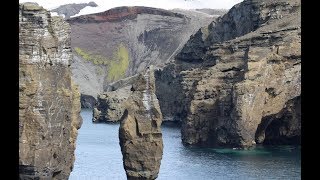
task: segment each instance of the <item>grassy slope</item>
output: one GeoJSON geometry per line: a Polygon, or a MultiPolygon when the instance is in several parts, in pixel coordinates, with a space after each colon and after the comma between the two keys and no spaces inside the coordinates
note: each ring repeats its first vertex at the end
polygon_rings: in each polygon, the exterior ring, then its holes
{"type": "MultiPolygon", "coordinates": [[[[89,61],[98,66],[103,65],[107,66],[108,71],[107,74],[107,80],[111,82],[114,81],[118,80],[125,77],[126,72],[129,66],[129,53],[127,49],[123,44],[119,44],[119,45],[112,58],[110,59],[104,57],[100,55],[93,54],[89,52],[78,47],[74,48],[75,52],[84,59],[84,60],[89,61]]],[[[101,74],[100,70],[98,73],[101,74]]]]}

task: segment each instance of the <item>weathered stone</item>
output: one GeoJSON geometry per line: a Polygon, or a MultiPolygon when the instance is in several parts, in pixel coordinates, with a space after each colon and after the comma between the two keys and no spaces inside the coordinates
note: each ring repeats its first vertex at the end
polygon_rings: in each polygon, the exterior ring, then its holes
{"type": "Polygon", "coordinates": [[[116,90],[114,91],[106,92],[102,94],[98,95],[97,107],[94,108],[93,113],[93,117],[92,121],[95,122],[115,122],[120,120],[124,112],[125,108],[124,102],[126,101],[131,94],[131,86],[127,86],[116,90]]]}
{"type": "Polygon", "coordinates": [[[96,106],[97,100],[93,97],[89,95],[81,94],[80,103],[81,101],[81,107],[83,108],[87,108],[92,109],[96,106]]]}
{"type": "Polygon", "coordinates": [[[132,93],[131,87],[138,79],[140,74],[136,74],[136,75],[119,80],[110,84],[104,88],[105,92],[101,94],[98,95],[97,106],[93,111],[93,117],[92,121],[95,122],[114,122],[119,121],[123,114],[125,109],[125,105],[124,103],[132,93]]]}
{"type": "MultiPolygon", "coordinates": [[[[174,84],[167,87],[167,92],[176,92],[171,97],[177,97],[170,99],[170,96],[160,96],[161,92],[157,92],[164,117],[168,111],[170,116],[182,118],[182,139],[185,144],[193,144],[209,146],[242,147],[248,147],[254,145],[258,126],[264,119],[284,111],[287,103],[301,94],[301,16],[300,1],[296,0],[291,1],[251,0],[246,0],[236,5],[226,14],[205,28],[200,29],[188,42],[177,56],[175,61],[169,66],[160,71],[158,76],[162,85],[166,83],[164,76],[175,76],[175,80],[169,80],[174,84]],[[172,104],[181,107],[174,112],[168,110],[172,104]]],[[[299,125],[287,129],[294,131],[299,137],[299,125]]],[[[263,136],[260,131],[257,136],[261,144],[263,136]]],[[[277,121],[288,121],[288,118],[281,118],[277,121]]],[[[271,131],[270,136],[275,137],[276,132],[271,131]]],[[[295,122],[301,119],[290,119],[295,122]]],[[[265,137],[266,140],[272,137],[265,137]]],[[[157,87],[157,91],[162,89],[157,87]]]]}
{"type": "MultiPolygon", "coordinates": [[[[110,84],[105,88],[106,92],[102,93],[103,94],[98,95],[97,107],[93,111],[93,117],[92,122],[114,122],[119,121],[123,114],[125,109],[125,103],[134,90],[141,90],[136,88],[142,87],[141,83],[146,83],[141,78],[139,73],[135,75],[115,82],[110,84]]],[[[150,79],[150,85],[153,89],[155,85],[155,78],[152,76],[150,79]]],[[[157,101],[157,98],[154,99],[157,101]]],[[[159,102],[155,102],[156,104],[159,102]]]]}
{"type": "Polygon", "coordinates": [[[123,157],[124,165],[128,179],[157,179],[163,152],[163,145],[161,129],[162,117],[161,111],[155,93],[154,79],[153,70],[147,70],[144,75],[140,74],[139,75],[138,81],[132,89],[133,90],[132,94],[126,102],[125,105],[126,109],[121,121],[119,132],[120,145],[123,157]]]}
{"type": "Polygon", "coordinates": [[[279,113],[272,115],[264,117],[258,127],[256,134],[256,142],[259,143],[276,145],[283,144],[301,144],[301,96],[297,97],[288,101],[283,109],[279,113]]]}
{"type": "Polygon", "coordinates": [[[80,127],[82,122],[80,115],[80,94],[78,91],[78,87],[73,84],[71,77],[70,62],[72,58],[72,54],[70,44],[70,26],[59,17],[51,18],[50,13],[36,4],[19,4],[19,175],[20,179],[68,179],[69,175],[73,168],[75,144],[77,136],[77,131],[80,127]]]}

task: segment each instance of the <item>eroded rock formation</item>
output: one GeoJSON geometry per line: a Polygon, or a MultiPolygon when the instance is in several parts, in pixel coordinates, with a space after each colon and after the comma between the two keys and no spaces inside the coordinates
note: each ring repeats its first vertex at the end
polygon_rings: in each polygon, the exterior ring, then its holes
{"type": "MultiPolygon", "coordinates": [[[[125,109],[125,103],[128,98],[132,93],[132,87],[139,79],[139,73],[135,75],[115,82],[114,82],[110,84],[104,88],[105,92],[103,93],[98,95],[96,107],[93,110],[93,117],[92,121],[95,122],[114,122],[119,121],[123,114],[125,109]]],[[[150,83],[154,83],[154,80],[153,82],[150,83]]]]}
{"type": "Polygon", "coordinates": [[[75,144],[77,136],[77,129],[80,128],[82,120],[80,116],[80,94],[77,87],[72,83],[70,66],[72,55],[70,44],[70,26],[59,17],[51,17],[49,12],[36,4],[32,3],[19,4],[19,173],[20,179],[68,179],[69,175],[73,168],[75,144]]]}
{"type": "Polygon", "coordinates": [[[131,89],[132,86],[127,86],[117,90],[103,93],[103,94],[98,95],[98,101],[97,108],[96,106],[93,110],[93,122],[115,122],[120,120],[124,112],[125,108],[125,103],[132,92],[131,89]]]}
{"type": "Polygon", "coordinates": [[[137,81],[132,88],[132,94],[126,102],[126,109],[122,118],[119,133],[120,144],[123,157],[123,163],[128,179],[153,179],[157,178],[163,153],[163,145],[161,129],[162,115],[158,101],[154,93],[155,91],[153,70],[147,70],[144,74],[140,74],[137,81]]]}
{"type": "Polygon", "coordinates": [[[292,138],[294,142],[300,142],[300,101],[294,100],[301,95],[301,8],[299,0],[286,1],[256,0],[246,0],[236,5],[226,14],[212,23],[207,28],[201,28],[188,42],[176,57],[174,62],[162,70],[157,72],[157,95],[159,99],[163,115],[182,120],[182,139],[185,144],[192,144],[210,146],[241,147],[248,147],[258,143],[262,143],[266,140],[275,143],[276,139],[292,138]],[[176,92],[174,100],[168,96],[161,96],[163,88],[168,92],[176,92]],[[168,76],[170,81],[166,81],[165,76],[168,76]],[[172,105],[180,108],[171,109],[172,105]]]}
{"type": "Polygon", "coordinates": [[[81,107],[83,108],[87,108],[91,109],[94,108],[97,102],[97,100],[93,97],[89,95],[81,94],[80,103],[81,101],[81,107]]]}

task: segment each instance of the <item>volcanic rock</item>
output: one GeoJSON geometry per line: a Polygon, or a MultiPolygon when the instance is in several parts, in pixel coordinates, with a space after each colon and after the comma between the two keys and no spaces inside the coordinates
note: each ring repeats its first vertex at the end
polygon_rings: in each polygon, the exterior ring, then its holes
{"type": "Polygon", "coordinates": [[[154,81],[154,77],[152,68],[147,70],[144,74],[140,74],[137,82],[132,88],[132,94],[126,102],[126,109],[122,118],[119,133],[120,144],[123,157],[123,163],[128,179],[156,179],[158,175],[163,152],[163,145],[161,129],[162,115],[158,101],[154,93],[155,91],[154,83],[149,83],[154,81]]]}

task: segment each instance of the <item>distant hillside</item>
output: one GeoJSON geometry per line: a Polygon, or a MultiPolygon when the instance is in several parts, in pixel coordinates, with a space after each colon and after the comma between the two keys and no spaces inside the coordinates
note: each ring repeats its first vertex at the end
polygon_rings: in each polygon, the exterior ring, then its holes
{"type": "Polygon", "coordinates": [[[214,9],[204,8],[202,9],[194,9],[197,11],[203,12],[208,14],[211,15],[219,15],[219,16],[223,15],[229,11],[226,9],[214,9]]]}
{"type": "Polygon", "coordinates": [[[142,71],[149,65],[162,66],[176,55],[194,32],[195,33],[200,27],[206,26],[215,19],[210,15],[187,10],[178,12],[148,7],[135,6],[133,7],[117,7],[104,12],[74,17],[67,20],[71,26],[71,44],[74,54],[74,60],[72,66],[73,75],[76,83],[80,85],[80,90],[82,94],[89,95],[95,97],[98,93],[102,93],[105,87],[110,83],[135,74],[142,71]]]}
{"type": "Polygon", "coordinates": [[[67,19],[74,15],[78,14],[82,9],[88,6],[93,7],[97,7],[98,5],[94,2],[93,1],[88,3],[83,3],[77,4],[75,3],[62,5],[57,8],[50,10],[53,12],[59,13],[57,14],[59,15],[64,15],[64,18],[67,19]]]}

